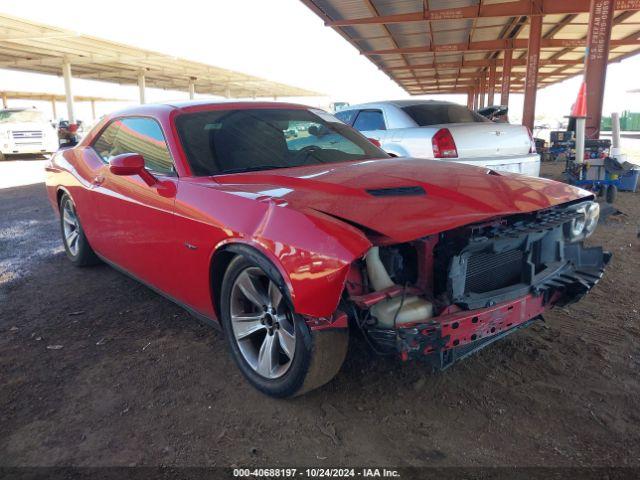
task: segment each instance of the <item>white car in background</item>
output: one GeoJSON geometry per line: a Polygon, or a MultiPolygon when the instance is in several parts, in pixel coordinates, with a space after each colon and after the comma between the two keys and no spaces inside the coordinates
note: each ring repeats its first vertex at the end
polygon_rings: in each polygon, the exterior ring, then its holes
{"type": "Polygon", "coordinates": [[[8,109],[0,110],[0,161],[7,155],[16,154],[43,154],[58,151],[58,134],[56,128],[48,121],[43,113],[37,110],[26,108],[20,109],[8,109]]]}
{"type": "Polygon", "coordinates": [[[462,105],[449,102],[428,100],[400,100],[352,105],[334,114],[343,122],[355,128],[368,138],[378,141],[386,152],[395,156],[447,160],[479,166],[485,166],[497,171],[505,171],[535,176],[539,176],[540,162],[531,133],[526,126],[492,122],[462,105]]]}

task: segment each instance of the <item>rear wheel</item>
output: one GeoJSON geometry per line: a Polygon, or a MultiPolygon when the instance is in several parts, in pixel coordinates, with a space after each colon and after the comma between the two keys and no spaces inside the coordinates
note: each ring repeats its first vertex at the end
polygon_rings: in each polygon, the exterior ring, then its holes
{"type": "Polygon", "coordinates": [[[607,187],[606,196],[606,202],[611,204],[615,202],[617,195],[617,187],[614,185],[610,185],[607,187]]]}
{"type": "Polygon", "coordinates": [[[344,360],[348,344],[348,330],[311,331],[301,317],[294,312],[287,294],[287,290],[277,269],[269,262],[258,254],[251,254],[249,258],[238,254],[230,264],[224,278],[221,293],[221,318],[231,353],[240,370],[252,385],[264,393],[276,397],[287,397],[299,395],[322,385],[331,380],[339,370],[344,360]]]}
{"type": "Polygon", "coordinates": [[[61,230],[63,242],[67,256],[72,263],[77,266],[86,266],[98,264],[99,260],[92,249],[87,240],[79,220],[74,203],[68,194],[64,194],[60,201],[60,218],[61,230]]]}

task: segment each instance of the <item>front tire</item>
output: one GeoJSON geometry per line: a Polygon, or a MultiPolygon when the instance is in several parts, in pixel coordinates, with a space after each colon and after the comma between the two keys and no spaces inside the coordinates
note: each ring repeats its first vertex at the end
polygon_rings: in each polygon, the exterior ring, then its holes
{"type": "Polygon", "coordinates": [[[254,387],[268,395],[281,398],[301,395],[330,381],[338,372],[346,355],[348,344],[348,329],[311,331],[302,317],[294,313],[286,286],[277,269],[258,253],[247,252],[247,256],[238,254],[229,265],[223,280],[220,301],[221,319],[231,354],[243,374],[254,387]]]}
{"type": "Polygon", "coordinates": [[[74,203],[68,194],[64,194],[60,201],[60,224],[63,242],[66,254],[70,261],[76,266],[88,266],[98,264],[99,260],[90,245],[85,235],[79,220],[74,203]]]}

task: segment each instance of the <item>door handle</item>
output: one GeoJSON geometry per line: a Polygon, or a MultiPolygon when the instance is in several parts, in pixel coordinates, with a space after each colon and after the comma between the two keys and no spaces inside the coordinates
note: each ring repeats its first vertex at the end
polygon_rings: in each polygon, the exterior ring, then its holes
{"type": "Polygon", "coordinates": [[[104,176],[100,175],[97,176],[93,178],[92,184],[95,186],[99,186],[104,182],[105,178],[104,176]]]}

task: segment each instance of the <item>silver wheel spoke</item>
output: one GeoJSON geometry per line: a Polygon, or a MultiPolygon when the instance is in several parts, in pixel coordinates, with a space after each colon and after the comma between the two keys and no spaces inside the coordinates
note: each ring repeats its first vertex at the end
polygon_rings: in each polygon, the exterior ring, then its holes
{"type": "Polygon", "coordinates": [[[274,309],[277,309],[282,299],[282,295],[279,289],[275,283],[270,281],[268,289],[268,293],[271,305],[274,309]]]}
{"type": "Polygon", "coordinates": [[[254,322],[246,321],[237,323],[234,330],[238,340],[243,340],[248,337],[249,337],[255,333],[267,329],[259,320],[254,322]]]}
{"type": "Polygon", "coordinates": [[[63,218],[64,222],[71,226],[76,226],[76,221],[75,219],[69,211],[68,209],[65,209],[63,213],[63,218]]]}
{"type": "Polygon", "coordinates": [[[75,229],[74,231],[70,232],[67,238],[68,245],[71,250],[75,250],[78,238],[78,233],[75,229]]]}
{"type": "Polygon", "coordinates": [[[257,307],[262,308],[266,303],[266,299],[264,294],[258,291],[249,273],[245,271],[238,277],[237,284],[244,296],[252,303],[257,307]]]}
{"type": "Polygon", "coordinates": [[[287,331],[281,326],[278,332],[279,342],[280,346],[289,359],[293,359],[293,357],[295,350],[295,336],[287,331]]]}
{"type": "Polygon", "coordinates": [[[277,353],[278,347],[275,335],[270,335],[266,335],[259,352],[258,357],[257,372],[262,375],[269,378],[273,375],[274,366],[277,365],[277,353]]]}

